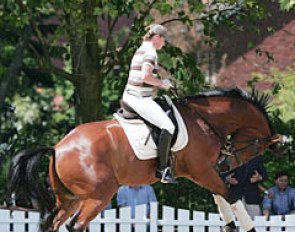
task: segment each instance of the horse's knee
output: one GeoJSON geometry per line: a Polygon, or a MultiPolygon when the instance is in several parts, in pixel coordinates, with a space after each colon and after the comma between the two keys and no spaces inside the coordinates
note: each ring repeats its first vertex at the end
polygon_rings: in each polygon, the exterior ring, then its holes
{"type": "Polygon", "coordinates": [[[216,194],[212,195],[214,196],[214,200],[217,205],[223,204],[223,202],[224,200],[228,202],[230,205],[235,203],[239,200],[235,194],[230,191],[229,191],[227,195],[226,194],[223,198],[219,195],[218,194],[214,195],[216,194]]]}
{"type": "Polygon", "coordinates": [[[214,201],[216,205],[218,205],[222,204],[223,199],[222,198],[220,195],[213,194],[214,201]]]}

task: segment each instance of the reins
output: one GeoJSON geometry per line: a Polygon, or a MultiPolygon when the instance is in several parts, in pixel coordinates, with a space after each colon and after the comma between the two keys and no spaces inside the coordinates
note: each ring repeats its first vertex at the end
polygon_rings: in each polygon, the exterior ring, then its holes
{"type": "MultiPolygon", "coordinates": [[[[196,109],[192,107],[192,109],[194,109],[194,111],[209,127],[219,139],[222,143],[225,141],[224,137],[220,131],[211,123],[207,120],[206,119],[205,117],[201,115],[199,111],[196,109]]],[[[170,89],[172,93],[178,102],[180,102],[184,104],[185,105],[189,106],[190,104],[187,99],[187,97],[183,95],[181,97],[179,94],[176,87],[170,89]]]]}

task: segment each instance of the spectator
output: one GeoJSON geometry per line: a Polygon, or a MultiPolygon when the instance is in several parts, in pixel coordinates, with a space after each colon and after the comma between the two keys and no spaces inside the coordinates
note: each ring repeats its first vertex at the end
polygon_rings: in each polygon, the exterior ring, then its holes
{"type": "Polygon", "coordinates": [[[135,216],[135,206],[137,205],[146,204],[147,206],[147,217],[150,217],[150,203],[153,202],[157,202],[157,199],[154,190],[150,185],[130,186],[129,186],[124,185],[119,188],[117,195],[117,203],[118,207],[122,207],[129,206],[131,207],[131,217],[134,218],[135,216]]]}
{"type": "Polygon", "coordinates": [[[248,213],[251,217],[258,216],[262,215],[261,208],[262,197],[260,193],[262,188],[261,182],[267,179],[267,173],[265,168],[263,164],[263,156],[257,156],[251,160],[247,163],[222,176],[226,183],[229,187],[232,192],[243,202],[248,213]]]}
{"type": "Polygon", "coordinates": [[[267,216],[272,215],[280,215],[295,214],[295,188],[290,187],[289,184],[289,174],[285,171],[281,171],[276,173],[275,178],[275,186],[272,187],[267,190],[269,192],[268,196],[265,196],[263,202],[263,215],[267,216]]]}

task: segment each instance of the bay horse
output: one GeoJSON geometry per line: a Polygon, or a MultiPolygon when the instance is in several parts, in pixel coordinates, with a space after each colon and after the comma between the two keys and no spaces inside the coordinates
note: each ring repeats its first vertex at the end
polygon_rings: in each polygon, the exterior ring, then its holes
{"type": "MultiPolygon", "coordinates": [[[[9,193],[22,191],[34,194],[38,201],[41,212],[47,213],[42,222],[40,227],[42,231],[56,231],[68,218],[72,216],[71,220],[67,227],[69,231],[82,232],[86,229],[90,221],[96,217],[105,207],[109,203],[121,184],[128,185],[137,185],[150,184],[159,180],[154,176],[158,159],[140,160],[136,157],[120,124],[116,119],[82,124],[75,128],[53,147],[43,147],[30,149],[22,151],[13,158],[10,169],[8,188],[9,193]],[[41,158],[46,154],[50,154],[49,167],[50,186],[54,193],[54,200],[39,178],[38,169],[41,158]]],[[[270,146],[279,140],[279,135],[273,135],[272,128],[266,110],[269,98],[265,95],[260,96],[257,92],[248,93],[240,88],[225,90],[215,90],[182,99],[173,99],[174,104],[182,116],[187,129],[189,141],[183,149],[175,153],[174,167],[176,176],[187,178],[226,200],[233,208],[238,219],[244,220],[245,212],[236,205],[238,199],[230,191],[220,177],[216,167],[223,145],[229,136],[231,145],[229,153],[225,158],[227,164],[230,169],[240,166],[255,156],[260,155],[270,146]]],[[[245,231],[256,231],[252,229],[245,231]]]]}

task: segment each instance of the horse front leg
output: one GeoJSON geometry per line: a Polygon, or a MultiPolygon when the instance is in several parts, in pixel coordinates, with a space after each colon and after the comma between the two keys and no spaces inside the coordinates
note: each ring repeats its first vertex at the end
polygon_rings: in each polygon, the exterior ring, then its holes
{"type": "Polygon", "coordinates": [[[237,232],[237,228],[235,222],[234,223],[235,218],[230,205],[224,198],[220,195],[213,194],[214,201],[218,208],[219,213],[222,219],[225,223],[226,224],[224,228],[223,227],[223,232],[237,232]]]}
{"type": "Polygon", "coordinates": [[[222,218],[226,222],[225,231],[228,232],[235,232],[234,218],[234,214],[236,216],[242,227],[244,231],[251,232],[255,232],[254,226],[252,221],[245,208],[243,204],[227,187],[223,181],[212,167],[212,170],[207,170],[203,172],[208,175],[197,175],[199,176],[192,179],[196,182],[199,183],[214,194],[214,199],[220,211],[219,211],[222,218]]]}

